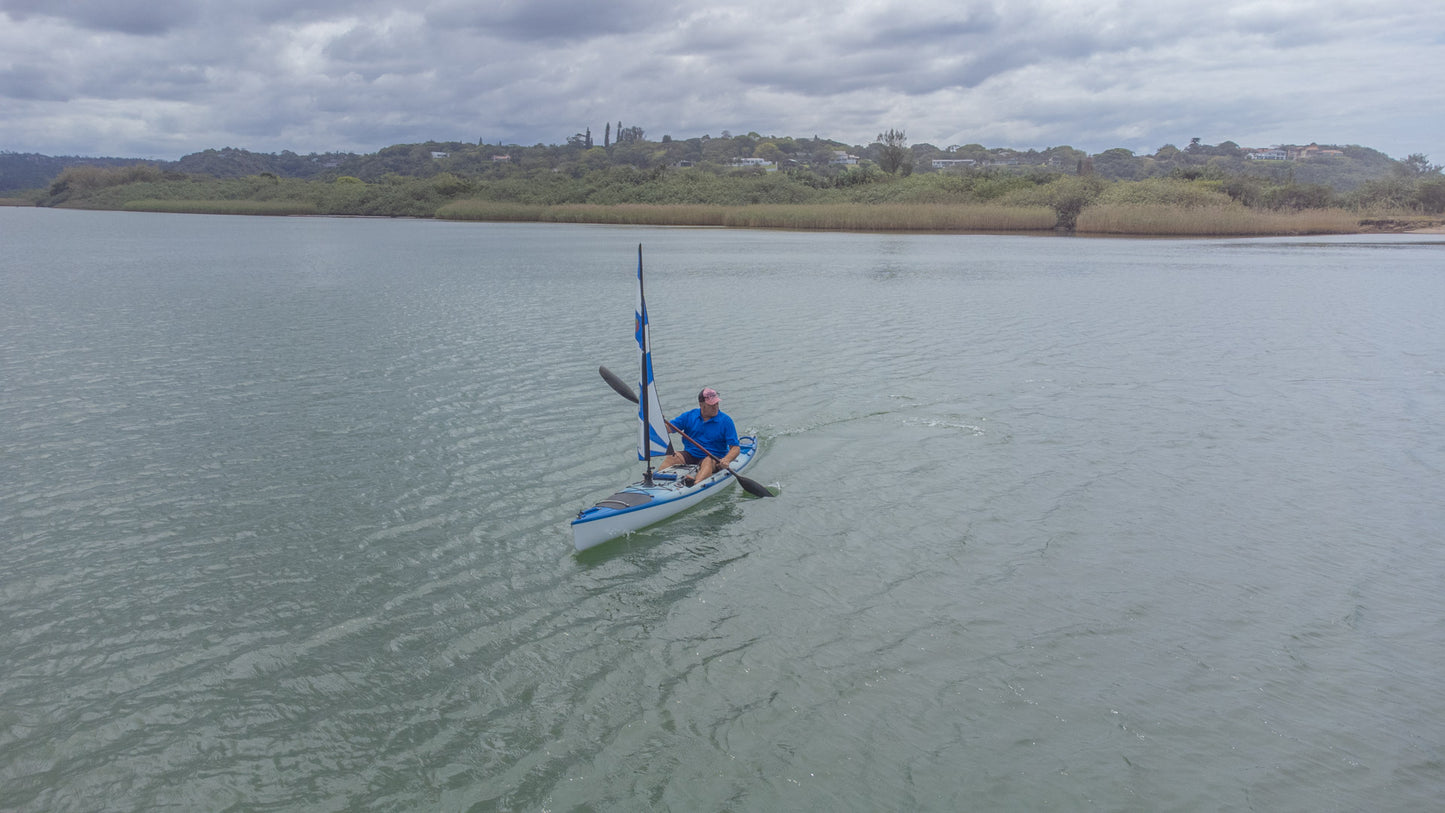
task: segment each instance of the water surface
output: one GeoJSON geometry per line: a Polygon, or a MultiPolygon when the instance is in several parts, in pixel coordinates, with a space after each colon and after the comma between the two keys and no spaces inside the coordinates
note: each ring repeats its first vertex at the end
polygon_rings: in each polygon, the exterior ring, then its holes
{"type": "Polygon", "coordinates": [[[1445,241],[1438,237],[1146,241],[1041,237],[831,234],[308,218],[274,219],[0,209],[0,808],[8,810],[1038,810],[1422,810],[1445,797],[1445,440],[1445,241]],[[631,369],[634,257],[644,243],[658,378],[666,406],[680,412],[703,384],[764,448],[750,475],[780,492],[769,501],[732,493],[667,523],[577,556],[566,525],[576,512],[634,477],[632,406],[606,388],[595,368],[631,369]]]}

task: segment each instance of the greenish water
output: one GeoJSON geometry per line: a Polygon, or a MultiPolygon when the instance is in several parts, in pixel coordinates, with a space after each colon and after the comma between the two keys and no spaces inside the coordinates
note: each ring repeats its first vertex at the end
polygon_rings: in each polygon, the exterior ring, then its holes
{"type": "Polygon", "coordinates": [[[0,209],[0,810],[165,810],[1426,810],[1445,795],[1445,441],[1445,242],[1438,237],[1141,241],[1024,237],[856,235],[340,219],[269,219],[0,209]],[[669,522],[577,556],[566,525],[576,512],[635,476],[632,411],[595,373],[631,364],[634,251],[644,243],[658,380],[669,410],[708,384],[763,451],[748,474],[780,492],[770,501],[732,492],[669,522]]]}

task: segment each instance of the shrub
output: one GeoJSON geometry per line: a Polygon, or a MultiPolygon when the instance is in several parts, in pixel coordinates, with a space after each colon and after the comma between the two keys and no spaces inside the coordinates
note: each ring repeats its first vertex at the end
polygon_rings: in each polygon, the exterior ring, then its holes
{"type": "Polygon", "coordinates": [[[48,191],[51,205],[64,202],[74,197],[87,195],[102,189],[136,183],[161,181],[164,176],[159,168],[149,164],[136,164],[128,166],[109,168],[87,165],[78,165],[65,168],[51,184],[48,191]]]}
{"type": "Polygon", "coordinates": [[[1413,184],[1405,178],[1397,176],[1388,178],[1367,181],[1350,192],[1347,198],[1350,205],[1359,210],[1378,212],[1403,211],[1412,208],[1412,198],[1415,190],[1413,184]]]}
{"type": "Polygon", "coordinates": [[[1143,206],[1166,206],[1188,208],[1227,206],[1233,202],[1231,196],[1220,190],[1219,182],[1179,180],[1175,178],[1159,177],[1128,183],[1117,183],[1102,192],[1097,199],[1100,205],[1117,204],[1143,206]]]}
{"type": "Polygon", "coordinates": [[[1445,178],[1437,178],[1420,182],[1415,192],[1414,201],[1419,210],[1426,213],[1437,214],[1445,213],[1445,178]]]}
{"type": "Polygon", "coordinates": [[[1056,228],[1071,231],[1075,230],[1079,214],[1103,193],[1107,182],[1095,175],[1087,176],[1064,176],[1040,188],[1045,195],[1049,206],[1054,210],[1057,216],[1056,228]]]}
{"type": "Polygon", "coordinates": [[[1336,195],[1330,187],[1319,184],[1304,184],[1292,183],[1287,185],[1273,188],[1266,192],[1264,204],[1271,209],[1289,209],[1297,211],[1305,209],[1321,209],[1328,208],[1336,204],[1336,195]]]}

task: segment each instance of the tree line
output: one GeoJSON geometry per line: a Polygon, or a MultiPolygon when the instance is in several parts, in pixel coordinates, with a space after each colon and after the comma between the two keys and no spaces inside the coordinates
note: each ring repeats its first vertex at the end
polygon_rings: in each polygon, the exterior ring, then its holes
{"type": "Polygon", "coordinates": [[[1168,143],[1149,155],[1118,147],[1092,155],[1069,146],[1022,150],[972,144],[941,146],[925,143],[909,145],[902,129],[889,129],[868,145],[852,145],[830,139],[763,136],[755,132],[679,139],[664,134],[659,141],[649,141],[642,127],[606,123],[600,148],[589,128],[566,139],[562,145],[514,145],[432,141],[388,146],[370,154],[337,152],[300,155],[292,152],[258,153],[231,147],[203,150],[173,162],[120,158],[59,157],[0,152],[0,191],[43,188],[68,165],[114,166],[149,163],[162,170],[224,178],[268,173],[287,178],[357,177],[370,182],[390,173],[411,177],[426,177],[443,172],[472,176],[517,174],[540,170],[574,172],[623,165],[646,169],[692,165],[727,170],[737,158],[759,158],[783,170],[803,168],[830,176],[842,171],[839,152],[893,174],[936,171],[931,162],[944,159],[977,167],[1043,168],[1075,174],[1094,172],[1109,180],[1135,180],[1169,175],[1177,171],[1251,175],[1274,181],[1324,184],[1340,192],[1405,170],[1431,166],[1424,156],[1413,155],[1401,162],[1370,148],[1353,145],[1335,146],[1340,155],[1306,161],[1254,161],[1233,141],[1209,146],[1194,138],[1183,150],[1168,143]]]}
{"type": "MultiPolygon", "coordinates": [[[[252,196],[299,195],[292,180],[315,183],[309,193],[323,212],[425,214],[432,204],[463,197],[544,205],[567,203],[789,203],[843,200],[991,201],[1006,192],[1038,199],[1037,189],[1050,188],[1063,212],[1079,206],[1059,203],[1067,186],[1086,205],[1113,184],[1168,181],[1141,189],[1184,188],[1207,191],[1217,200],[1268,209],[1343,208],[1445,213],[1445,189],[1440,167],[1418,154],[1399,162],[1371,148],[1345,145],[1328,157],[1302,161],[1256,161],[1231,141],[1209,146],[1194,138],[1183,150],[1168,144],[1145,156],[1120,148],[1091,155],[1068,145],[1028,151],[968,145],[909,144],[903,129],[889,129],[867,145],[850,145],[830,139],[763,136],[755,132],[650,141],[641,127],[623,127],[620,121],[603,129],[603,145],[592,144],[590,127],[561,145],[516,145],[446,142],[394,145],[372,153],[268,154],[230,148],[193,153],[176,162],[129,162],[107,158],[73,164],[47,179],[30,197],[43,205],[114,205],[120,187],[151,183],[153,196],[200,195],[211,182],[210,198],[231,199],[244,187],[252,196]],[[768,166],[738,166],[738,158],[762,159],[768,166]],[[227,179],[247,182],[224,187],[213,184],[227,179]],[[344,207],[359,205],[375,211],[353,212],[344,207]]],[[[31,157],[0,153],[0,170],[13,158],[48,168],[31,157]]]]}

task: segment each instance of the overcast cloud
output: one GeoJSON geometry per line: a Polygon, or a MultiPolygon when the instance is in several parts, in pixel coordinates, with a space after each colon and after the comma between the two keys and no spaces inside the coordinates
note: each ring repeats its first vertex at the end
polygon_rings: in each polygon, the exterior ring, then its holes
{"type": "Polygon", "coordinates": [[[875,1],[738,0],[716,5],[668,0],[226,0],[0,0],[0,151],[174,159],[193,151],[230,146],[265,152],[373,151],[392,144],[432,140],[556,144],[590,126],[598,138],[608,122],[642,127],[651,139],[736,133],[827,138],[863,145],[888,128],[906,129],[910,142],[1041,148],[1066,144],[1095,153],[1115,146],[1150,152],[1167,143],[1234,141],[1244,146],[1314,142],[1365,145],[1399,158],[1418,152],[1445,159],[1445,4],[1398,0],[1123,0],[875,1]]]}

